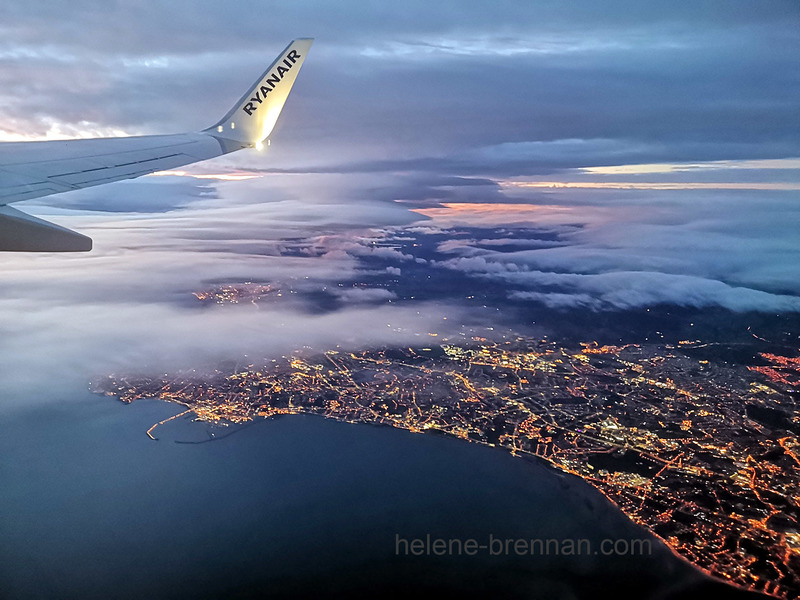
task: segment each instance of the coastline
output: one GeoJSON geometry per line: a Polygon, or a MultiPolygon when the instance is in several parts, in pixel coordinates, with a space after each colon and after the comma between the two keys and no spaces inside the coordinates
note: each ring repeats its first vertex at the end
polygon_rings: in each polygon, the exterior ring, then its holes
{"type": "MultiPolygon", "coordinates": [[[[394,423],[383,421],[371,422],[354,419],[346,419],[332,415],[324,414],[319,411],[299,409],[293,413],[275,414],[254,419],[245,423],[209,423],[200,418],[191,419],[192,422],[203,423],[212,427],[227,426],[236,428],[222,436],[212,438],[203,442],[172,441],[179,444],[193,444],[224,439],[237,433],[238,428],[248,427],[257,423],[302,416],[307,417],[315,417],[338,423],[384,429],[393,429],[409,433],[431,435],[438,438],[461,442],[466,441],[484,449],[495,450],[511,457],[520,459],[536,468],[546,468],[553,474],[568,480],[570,487],[576,486],[586,490],[590,489],[600,494],[606,502],[647,535],[652,537],[664,551],[668,551],[671,555],[709,580],[746,595],[747,598],[771,598],[775,597],[745,587],[724,579],[694,563],[680,553],[644,523],[638,522],[634,519],[601,488],[590,481],[563,469],[558,463],[547,458],[532,453],[509,448],[501,444],[492,444],[466,437],[457,436],[440,429],[416,430],[394,423]]],[[[189,409],[162,421],[166,423],[193,411],[189,409]]],[[[150,399],[187,406],[183,403],[157,398],[150,399]]]]}

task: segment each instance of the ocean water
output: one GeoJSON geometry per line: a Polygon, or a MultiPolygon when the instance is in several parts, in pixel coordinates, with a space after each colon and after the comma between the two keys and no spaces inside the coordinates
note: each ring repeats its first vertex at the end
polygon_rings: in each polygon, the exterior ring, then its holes
{"type": "Polygon", "coordinates": [[[4,598],[357,598],[408,597],[426,593],[435,597],[596,598],[600,587],[616,598],[642,598],[740,597],[733,589],[710,580],[627,519],[601,495],[580,480],[494,449],[443,437],[372,426],[346,424],[310,416],[290,416],[227,430],[228,435],[207,443],[177,443],[207,440],[207,426],[180,418],[156,430],[157,442],[144,435],[149,426],[183,409],[157,401],[140,401],[130,405],[88,394],[74,395],[60,403],[18,408],[3,414],[0,423],[0,594],[4,598]],[[589,540],[595,550],[603,540],[646,540],[652,541],[652,554],[631,556],[515,554],[515,550],[490,553],[492,539],[589,540]],[[427,538],[486,544],[474,554],[437,555],[432,550],[415,557],[403,543],[427,538]]]}

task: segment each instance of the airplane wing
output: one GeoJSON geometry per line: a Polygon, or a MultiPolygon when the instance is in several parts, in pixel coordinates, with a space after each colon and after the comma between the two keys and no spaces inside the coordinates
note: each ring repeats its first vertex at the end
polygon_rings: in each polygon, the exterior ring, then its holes
{"type": "Polygon", "coordinates": [[[220,121],[213,126],[200,132],[180,134],[33,142],[0,142],[0,251],[86,251],[91,249],[92,243],[90,238],[9,207],[11,203],[136,177],[158,171],[167,170],[212,158],[245,148],[260,147],[271,133],[312,43],[309,37],[294,40],[220,121]]]}

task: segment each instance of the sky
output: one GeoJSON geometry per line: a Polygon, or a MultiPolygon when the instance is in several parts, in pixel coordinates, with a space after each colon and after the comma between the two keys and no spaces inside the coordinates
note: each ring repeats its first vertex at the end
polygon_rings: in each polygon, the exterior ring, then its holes
{"type": "Polygon", "coordinates": [[[342,289],[340,309],[316,316],[289,302],[271,308],[199,311],[185,307],[191,293],[221,282],[303,280],[313,290],[365,272],[365,258],[383,251],[400,277],[410,257],[375,243],[411,230],[445,233],[453,228],[504,228],[514,235],[452,239],[439,244],[440,259],[431,268],[466,274],[478,285],[503,286],[510,298],[567,310],[622,310],[662,304],[772,313],[800,312],[800,4],[793,0],[640,2],[570,2],[239,2],[234,6],[217,2],[5,2],[0,8],[0,141],[170,133],[202,129],[217,121],[293,37],[315,37],[315,42],[266,150],[244,151],[170,173],[14,205],[92,236],[96,247],[89,255],[0,255],[0,377],[24,390],[48,371],[77,384],[99,371],[157,364],[166,368],[238,353],[282,353],[303,345],[410,343],[468,317],[465,306],[441,302],[399,303],[383,290],[342,289]]]}

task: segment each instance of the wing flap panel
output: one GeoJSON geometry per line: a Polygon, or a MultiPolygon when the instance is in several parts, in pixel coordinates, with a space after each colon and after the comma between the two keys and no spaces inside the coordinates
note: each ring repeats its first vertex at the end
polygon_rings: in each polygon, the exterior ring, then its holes
{"type": "Polygon", "coordinates": [[[92,240],[86,236],[57,225],[32,216],[7,206],[0,206],[0,251],[49,252],[70,252],[89,251],[92,247],[92,240]]]}

